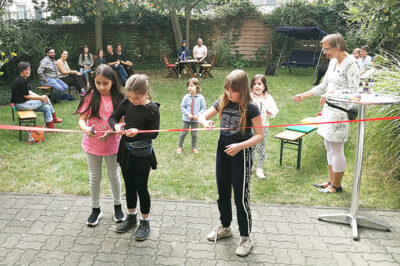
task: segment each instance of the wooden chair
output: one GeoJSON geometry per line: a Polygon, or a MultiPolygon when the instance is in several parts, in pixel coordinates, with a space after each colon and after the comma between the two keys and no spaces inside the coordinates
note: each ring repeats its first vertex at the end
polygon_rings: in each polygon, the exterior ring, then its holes
{"type": "Polygon", "coordinates": [[[162,55],[161,57],[168,71],[168,76],[167,74],[166,78],[170,78],[174,75],[178,76],[178,64],[172,64],[169,59],[167,55],[162,55]]]}
{"type": "Polygon", "coordinates": [[[201,64],[201,65],[204,70],[204,74],[203,72],[202,78],[206,78],[207,75],[211,77],[212,78],[213,78],[212,74],[210,72],[213,67],[215,64],[217,56],[216,54],[213,54],[210,64],[201,64]]]}

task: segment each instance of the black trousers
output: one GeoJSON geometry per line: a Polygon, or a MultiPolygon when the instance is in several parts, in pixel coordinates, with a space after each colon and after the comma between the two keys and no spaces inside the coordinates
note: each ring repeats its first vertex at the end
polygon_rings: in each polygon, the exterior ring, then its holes
{"type": "MultiPolygon", "coordinates": [[[[201,75],[204,71],[203,66],[202,68],[201,64],[205,64],[206,63],[205,58],[203,61],[192,65],[192,69],[193,73],[197,73],[197,69],[196,65],[200,65],[199,73],[201,73],[201,75]]],[[[202,58],[196,58],[198,60],[202,58]]]]}
{"type": "Polygon", "coordinates": [[[230,156],[225,153],[226,146],[237,142],[239,142],[231,138],[227,137],[221,135],[218,142],[216,166],[216,176],[218,191],[218,206],[220,214],[220,218],[221,224],[225,227],[230,227],[232,220],[232,212],[231,199],[232,187],[234,192],[234,199],[236,207],[240,234],[242,236],[248,236],[251,231],[252,221],[250,207],[250,185],[252,161],[252,148],[247,148],[241,151],[234,156],[230,156]]]}
{"type": "Polygon", "coordinates": [[[137,157],[129,154],[129,161],[126,168],[127,169],[121,168],[125,184],[126,192],[126,200],[128,209],[133,209],[137,207],[137,198],[139,195],[140,203],[140,210],[142,214],[148,214],[150,211],[151,202],[149,193],[148,188],[148,181],[151,165],[151,157],[137,157]]]}
{"type": "Polygon", "coordinates": [[[133,67],[126,65],[122,64],[123,68],[124,68],[128,75],[128,77],[134,74],[134,72],[133,67]]]}
{"type": "Polygon", "coordinates": [[[75,86],[79,93],[81,89],[86,87],[86,84],[84,80],[83,75],[70,74],[65,77],[61,78],[61,80],[65,82],[68,86],[75,86]]]}

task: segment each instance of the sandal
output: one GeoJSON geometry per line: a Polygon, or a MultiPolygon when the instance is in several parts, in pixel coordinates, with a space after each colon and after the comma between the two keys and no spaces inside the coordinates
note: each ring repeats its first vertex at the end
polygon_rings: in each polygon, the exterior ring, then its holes
{"type": "Polygon", "coordinates": [[[328,181],[326,182],[320,183],[316,183],[315,182],[314,187],[321,188],[325,188],[331,185],[332,184],[328,181]]]}
{"type": "Polygon", "coordinates": [[[342,192],[342,187],[336,187],[331,184],[332,185],[330,185],[327,187],[323,189],[318,190],[318,192],[325,193],[329,194],[342,192]],[[333,187],[332,188],[336,190],[334,192],[329,189],[329,187],[333,187]]]}

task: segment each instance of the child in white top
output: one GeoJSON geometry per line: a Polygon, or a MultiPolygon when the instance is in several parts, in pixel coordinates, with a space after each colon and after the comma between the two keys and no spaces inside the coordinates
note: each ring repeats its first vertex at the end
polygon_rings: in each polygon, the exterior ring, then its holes
{"type": "MultiPolygon", "coordinates": [[[[269,126],[269,118],[274,118],[279,111],[275,102],[272,96],[268,92],[268,88],[265,76],[260,74],[254,76],[251,82],[251,97],[254,102],[260,109],[263,126],[269,126]]],[[[258,154],[257,161],[257,166],[256,175],[260,178],[265,178],[263,170],[263,166],[265,159],[265,144],[268,132],[268,128],[264,128],[264,138],[262,142],[258,143],[255,148],[258,154]]],[[[254,152],[253,155],[254,158],[254,152]]]]}

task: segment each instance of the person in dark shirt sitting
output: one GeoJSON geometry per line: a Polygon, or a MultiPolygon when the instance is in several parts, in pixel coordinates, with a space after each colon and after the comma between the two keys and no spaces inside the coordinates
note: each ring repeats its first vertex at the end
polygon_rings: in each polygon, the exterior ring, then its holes
{"type": "Polygon", "coordinates": [[[119,42],[116,47],[116,53],[118,56],[121,64],[124,68],[128,75],[128,77],[134,74],[133,65],[131,61],[127,60],[125,53],[122,50],[122,46],[119,42]]]}
{"type": "Polygon", "coordinates": [[[62,119],[57,117],[54,109],[50,101],[46,95],[41,96],[34,93],[29,89],[29,84],[27,80],[31,73],[31,68],[29,62],[21,62],[17,65],[20,75],[12,82],[12,89],[11,102],[15,104],[15,106],[18,110],[25,111],[29,110],[43,112],[43,113],[47,128],[55,128],[53,123],[61,123],[62,119]]]}
{"type": "MultiPolygon", "coordinates": [[[[177,50],[178,61],[185,60],[189,59],[190,55],[190,52],[188,48],[187,47],[187,41],[183,39],[181,47],[180,46],[177,50]]],[[[179,64],[179,76],[184,68],[184,64],[179,64]]]]}
{"type": "Polygon", "coordinates": [[[124,87],[126,82],[128,75],[127,73],[121,64],[119,57],[116,53],[113,52],[113,48],[112,45],[107,45],[107,52],[105,55],[105,57],[106,63],[116,71],[117,71],[122,81],[124,87]]]}
{"type": "Polygon", "coordinates": [[[100,49],[97,54],[97,57],[95,61],[95,69],[102,64],[106,64],[106,61],[105,61],[103,49],[100,49]]]}

